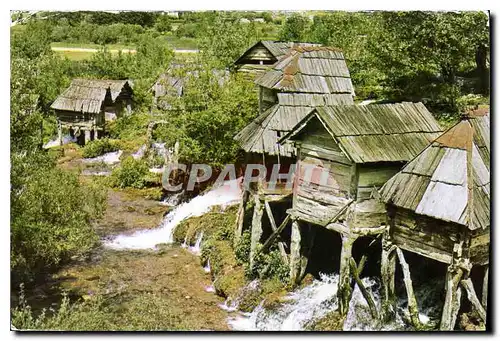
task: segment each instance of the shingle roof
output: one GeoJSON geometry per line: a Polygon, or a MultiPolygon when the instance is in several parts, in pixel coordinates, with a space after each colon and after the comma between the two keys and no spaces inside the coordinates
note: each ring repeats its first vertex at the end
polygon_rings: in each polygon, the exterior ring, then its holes
{"type": "Polygon", "coordinates": [[[405,103],[394,104],[376,104],[363,106],[353,105],[338,105],[319,107],[312,111],[297,124],[288,134],[281,138],[280,142],[291,139],[303,129],[311,118],[317,117],[351,160],[356,163],[395,161],[407,161],[411,159],[421,151],[441,133],[441,129],[430,112],[420,103],[405,103]]]}
{"type": "Polygon", "coordinates": [[[332,47],[316,46],[301,46],[291,48],[288,53],[275,63],[271,69],[255,80],[255,83],[262,86],[271,89],[275,89],[284,92],[292,92],[326,94],[343,93],[354,95],[354,89],[351,81],[349,72],[342,52],[332,47]]]}
{"type": "Polygon", "coordinates": [[[103,103],[107,93],[109,93],[114,102],[126,85],[130,86],[130,82],[127,80],[106,80],[84,79],[74,79],[66,90],[60,95],[56,99],[51,106],[52,109],[88,113],[96,113],[100,112],[102,104],[103,103]]]}
{"type": "Polygon", "coordinates": [[[441,135],[430,145],[411,161],[382,187],[381,194],[383,200],[396,206],[411,210],[419,214],[468,226],[472,230],[479,228],[486,228],[490,226],[490,174],[477,141],[489,140],[489,131],[483,131],[477,127],[487,121],[489,127],[489,115],[464,119],[441,135]]]}
{"type": "Polygon", "coordinates": [[[247,152],[262,153],[266,153],[271,155],[292,156],[294,152],[294,148],[289,145],[277,145],[278,138],[290,130],[317,106],[345,104],[352,104],[353,100],[351,94],[308,94],[286,93],[278,93],[278,103],[266,111],[236,135],[235,139],[239,141],[242,148],[247,152]]]}
{"type": "Polygon", "coordinates": [[[241,63],[239,62],[244,59],[248,52],[257,47],[261,45],[265,47],[274,58],[276,61],[285,55],[286,55],[290,48],[298,46],[322,46],[319,44],[310,43],[302,42],[290,42],[278,41],[262,40],[257,42],[245,51],[235,62],[235,64],[241,63]]]}

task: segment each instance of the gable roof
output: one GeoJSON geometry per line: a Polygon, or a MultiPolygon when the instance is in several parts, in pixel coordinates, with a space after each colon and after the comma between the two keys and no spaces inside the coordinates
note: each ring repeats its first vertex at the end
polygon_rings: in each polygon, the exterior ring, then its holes
{"type": "Polygon", "coordinates": [[[274,105],[260,115],[252,122],[240,131],[234,138],[240,142],[240,147],[247,152],[260,153],[266,153],[272,155],[279,155],[289,157],[294,154],[294,147],[288,144],[282,145],[278,144],[278,138],[290,130],[317,106],[347,104],[353,104],[353,97],[349,94],[309,94],[287,93],[277,93],[278,103],[274,105]]]}
{"type": "Polygon", "coordinates": [[[253,45],[244,52],[235,62],[236,65],[244,63],[243,61],[252,50],[259,48],[263,48],[267,50],[271,56],[271,61],[275,62],[282,57],[287,54],[290,48],[297,46],[321,46],[320,44],[316,44],[303,42],[288,42],[280,41],[260,40],[253,45]]]}
{"type": "Polygon", "coordinates": [[[110,98],[115,101],[125,87],[131,88],[131,83],[127,80],[107,80],[85,79],[73,79],[69,87],[60,95],[56,99],[51,106],[52,109],[87,113],[99,113],[107,94],[109,94],[110,98]]]}
{"type": "Polygon", "coordinates": [[[293,140],[296,135],[306,127],[308,122],[314,117],[318,118],[329,133],[338,143],[347,156],[355,163],[406,161],[410,160],[422,150],[441,133],[441,129],[430,112],[425,107],[422,103],[411,103],[405,102],[396,104],[376,104],[363,106],[355,105],[338,105],[318,107],[313,110],[307,115],[287,134],[280,139],[279,143],[289,140],[293,140]]]}
{"type": "Polygon", "coordinates": [[[290,49],[288,53],[277,62],[265,73],[256,79],[255,83],[266,88],[278,90],[284,92],[316,93],[321,94],[346,93],[354,95],[354,90],[343,54],[335,48],[322,46],[298,46],[290,49]]]}
{"type": "MultiPolygon", "coordinates": [[[[441,135],[431,144],[411,161],[398,173],[389,180],[381,189],[382,200],[393,205],[414,211],[415,213],[446,221],[468,226],[471,230],[490,227],[490,172],[481,154],[480,147],[475,141],[484,141],[484,132],[477,128],[478,118],[467,117],[441,135]]],[[[481,117],[480,122],[489,121],[489,114],[481,117]]],[[[489,141],[489,130],[486,135],[489,141]]]]}

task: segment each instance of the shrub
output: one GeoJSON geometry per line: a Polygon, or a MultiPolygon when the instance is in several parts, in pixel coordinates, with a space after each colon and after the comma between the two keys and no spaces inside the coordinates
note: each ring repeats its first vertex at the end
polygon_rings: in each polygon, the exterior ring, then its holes
{"type": "Polygon", "coordinates": [[[99,139],[91,141],[84,146],[82,153],[83,158],[91,158],[96,157],[102,155],[106,153],[117,151],[119,148],[119,144],[114,141],[105,138],[103,139],[99,139]]]}
{"type": "Polygon", "coordinates": [[[115,187],[124,188],[130,187],[135,188],[144,188],[147,182],[146,178],[149,173],[149,169],[146,163],[142,160],[136,160],[131,157],[129,157],[122,161],[121,166],[114,169],[112,173],[110,178],[111,186],[115,187]]]}

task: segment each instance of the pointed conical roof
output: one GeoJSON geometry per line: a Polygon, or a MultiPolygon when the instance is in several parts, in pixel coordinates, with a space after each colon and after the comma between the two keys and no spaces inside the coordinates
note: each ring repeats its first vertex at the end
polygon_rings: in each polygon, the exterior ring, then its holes
{"type": "Polygon", "coordinates": [[[489,126],[489,114],[468,116],[441,135],[394,176],[382,187],[381,194],[384,201],[393,205],[414,211],[415,213],[468,226],[471,230],[490,227],[490,183],[489,160],[489,130],[482,129],[489,126]],[[488,140],[488,147],[483,143],[488,140]]]}

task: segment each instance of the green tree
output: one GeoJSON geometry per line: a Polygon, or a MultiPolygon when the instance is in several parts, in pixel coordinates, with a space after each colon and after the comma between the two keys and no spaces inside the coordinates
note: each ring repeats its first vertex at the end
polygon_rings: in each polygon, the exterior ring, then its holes
{"type": "Polygon", "coordinates": [[[281,29],[279,33],[279,40],[286,41],[292,41],[296,42],[303,41],[305,38],[308,30],[309,20],[308,18],[298,13],[295,13],[287,18],[281,29]]]}
{"type": "Polygon", "coordinates": [[[247,48],[256,40],[255,25],[246,25],[242,24],[237,20],[229,18],[222,13],[208,13],[204,19],[199,30],[198,42],[204,58],[215,63],[217,67],[222,68],[232,67],[234,62],[243,52],[247,48]]]}

